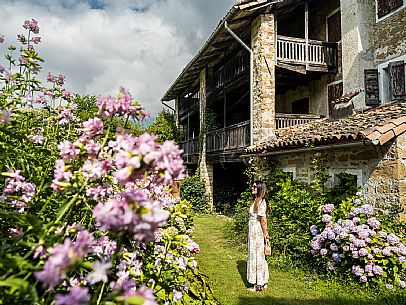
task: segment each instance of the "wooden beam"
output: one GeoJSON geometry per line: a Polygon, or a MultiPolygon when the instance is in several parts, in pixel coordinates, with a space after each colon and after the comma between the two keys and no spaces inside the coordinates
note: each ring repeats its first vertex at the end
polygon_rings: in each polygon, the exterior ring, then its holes
{"type": "Polygon", "coordinates": [[[306,74],[306,67],[305,65],[301,65],[285,63],[278,61],[277,63],[277,67],[291,71],[293,71],[302,74],[306,74]]]}
{"type": "Polygon", "coordinates": [[[305,1],[305,37],[306,43],[305,52],[306,70],[308,70],[309,54],[309,47],[308,49],[309,43],[309,29],[308,14],[309,16],[308,7],[308,1],[305,1]]]}

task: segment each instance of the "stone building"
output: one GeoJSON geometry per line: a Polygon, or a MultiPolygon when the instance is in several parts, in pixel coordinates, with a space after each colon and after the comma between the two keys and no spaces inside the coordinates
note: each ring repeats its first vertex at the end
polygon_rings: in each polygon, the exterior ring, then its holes
{"type": "Polygon", "coordinates": [[[406,137],[403,133],[406,129],[405,83],[406,37],[406,0],[240,0],[234,5],[199,51],[184,69],[163,97],[163,101],[175,100],[177,121],[184,131],[183,154],[186,166],[191,173],[199,167],[210,195],[231,185],[242,184],[244,165],[242,156],[272,156],[285,171],[290,171],[296,179],[311,180],[310,157],[312,150],[329,150],[334,156],[330,168],[333,184],[335,174],[341,172],[349,173],[357,177],[358,184],[366,189],[369,197],[374,203],[406,201],[406,157],[405,153],[406,137]],[[307,147],[310,141],[313,147],[307,147]]]}

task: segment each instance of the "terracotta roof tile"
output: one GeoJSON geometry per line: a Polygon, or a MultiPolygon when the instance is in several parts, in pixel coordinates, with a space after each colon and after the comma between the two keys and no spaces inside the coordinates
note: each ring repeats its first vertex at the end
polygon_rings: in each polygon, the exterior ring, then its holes
{"type": "Polygon", "coordinates": [[[373,132],[366,136],[366,138],[367,138],[372,141],[375,140],[380,139],[378,138],[382,135],[381,133],[377,131],[373,131],[373,132]]]}
{"type": "MultiPolygon", "coordinates": [[[[401,134],[406,131],[406,121],[403,125],[397,126],[397,127],[393,129],[394,134],[397,136],[399,136],[401,134]]],[[[406,120],[406,117],[405,118],[406,120]]]]}
{"type": "Polygon", "coordinates": [[[386,143],[395,137],[395,134],[392,129],[383,134],[379,137],[379,144],[382,145],[386,143]]]}
{"type": "Polygon", "coordinates": [[[390,124],[387,124],[381,127],[377,127],[376,130],[377,131],[381,133],[381,134],[385,134],[387,131],[392,130],[395,126],[396,128],[396,125],[392,123],[388,123],[390,124]]]}
{"type": "Polygon", "coordinates": [[[403,124],[406,123],[406,117],[402,117],[395,119],[391,121],[394,124],[398,126],[403,124]]]}
{"type": "Polygon", "coordinates": [[[325,145],[355,141],[370,140],[376,145],[382,145],[386,143],[406,131],[406,100],[401,100],[365,111],[348,117],[334,120],[330,119],[322,119],[305,124],[275,130],[275,137],[269,141],[251,146],[246,149],[247,154],[280,150],[288,150],[305,146],[310,143],[317,145],[325,145]]]}

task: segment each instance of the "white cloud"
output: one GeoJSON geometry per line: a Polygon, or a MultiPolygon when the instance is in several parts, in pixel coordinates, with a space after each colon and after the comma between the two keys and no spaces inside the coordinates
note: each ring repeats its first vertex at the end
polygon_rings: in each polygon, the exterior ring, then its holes
{"type": "Polygon", "coordinates": [[[8,44],[16,44],[16,34],[24,32],[21,26],[24,20],[33,18],[39,21],[42,43],[37,49],[42,57],[46,60],[43,71],[44,75],[48,72],[65,74],[67,81],[67,89],[80,94],[102,95],[116,93],[120,84],[128,87],[136,99],[142,103],[146,109],[154,115],[162,109],[160,99],[175,79],[182,69],[198,50],[233,3],[233,0],[93,0],[86,1],[72,0],[42,0],[22,1],[0,0],[0,34],[6,35],[5,45],[0,46],[0,51],[3,55],[8,44]]]}

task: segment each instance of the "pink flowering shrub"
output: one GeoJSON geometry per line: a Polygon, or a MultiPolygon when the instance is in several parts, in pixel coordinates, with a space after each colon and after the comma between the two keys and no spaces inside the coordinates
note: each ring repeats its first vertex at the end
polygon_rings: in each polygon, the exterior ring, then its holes
{"type": "MultiPolygon", "coordinates": [[[[125,87],[120,88],[117,96],[93,98],[74,95],[63,88],[65,76],[48,73],[46,87],[36,78],[41,69],[42,60],[34,49],[40,41],[38,21],[26,20],[23,27],[28,33],[17,35],[22,47],[17,61],[11,55],[17,48],[9,46],[8,67],[0,66],[0,238],[2,248],[0,255],[0,304],[54,304],[58,305],[115,304],[218,304],[199,271],[195,257],[201,249],[193,240],[193,217],[189,203],[172,198],[169,185],[183,174],[182,150],[170,140],[159,144],[155,135],[130,133],[132,121],[144,119],[147,115],[125,87]]],[[[6,39],[0,35],[0,44],[6,39]]]]}
{"type": "Polygon", "coordinates": [[[321,210],[322,214],[320,224],[309,227],[313,237],[310,246],[312,255],[321,259],[325,262],[329,271],[351,272],[352,276],[362,283],[380,283],[390,289],[397,288],[401,289],[406,288],[405,276],[406,264],[406,241],[387,230],[384,220],[380,221],[381,218],[374,207],[366,203],[359,196],[345,201],[341,205],[325,204],[321,210]]]}

